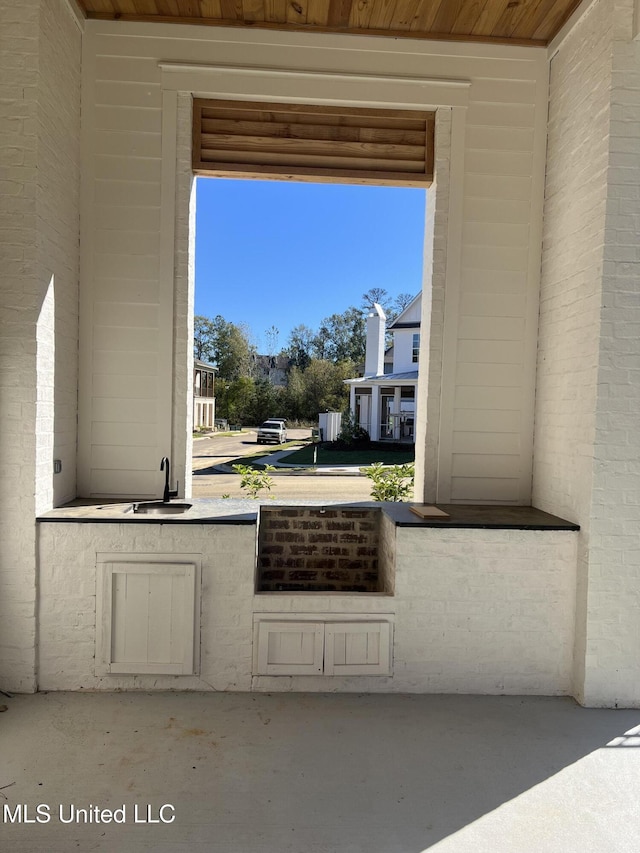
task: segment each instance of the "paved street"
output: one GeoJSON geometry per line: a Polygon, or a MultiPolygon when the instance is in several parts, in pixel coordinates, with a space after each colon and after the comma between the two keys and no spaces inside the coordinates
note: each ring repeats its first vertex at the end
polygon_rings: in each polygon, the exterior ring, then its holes
{"type": "MultiPolygon", "coordinates": [[[[193,440],[193,497],[220,497],[225,494],[235,497],[247,497],[240,488],[238,475],[216,471],[214,467],[266,448],[256,443],[256,431],[252,430],[237,436],[214,435],[213,437],[193,440]]],[[[307,475],[282,471],[273,473],[274,484],[270,494],[278,499],[289,499],[370,500],[371,483],[366,477],[334,474],[307,475]]],[[[289,429],[289,439],[305,438],[310,436],[310,429],[289,429]]]]}

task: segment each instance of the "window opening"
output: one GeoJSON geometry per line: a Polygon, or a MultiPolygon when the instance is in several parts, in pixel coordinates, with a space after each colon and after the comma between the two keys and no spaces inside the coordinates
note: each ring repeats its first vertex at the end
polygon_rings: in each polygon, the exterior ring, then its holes
{"type": "MultiPolygon", "coordinates": [[[[376,187],[428,188],[432,180],[434,113],[379,110],[341,110],[294,105],[194,100],[193,168],[197,178],[196,294],[195,315],[222,320],[248,331],[243,364],[236,375],[216,357],[203,352],[195,355],[218,366],[218,374],[194,373],[194,397],[202,408],[195,410],[203,425],[259,425],[264,419],[289,415],[289,431],[293,422],[316,424],[320,412],[351,409],[353,420],[375,439],[413,442],[415,429],[415,388],[364,386],[350,396],[343,379],[362,376],[363,364],[356,364],[340,380],[341,393],[313,405],[313,412],[300,410],[284,413],[282,401],[305,397],[300,380],[309,365],[309,350],[293,354],[286,322],[272,307],[294,303],[301,308],[312,299],[316,306],[316,323],[344,312],[345,302],[358,303],[359,294],[379,288],[389,293],[415,296],[421,290],[425,199],[423,194],[419,222],[419,277],[406,283],[397,265],[348,272],[338,294],[331,288],[343,271],[318,279],[316,273],[324,259],[340,255],[347,245],[375,257],[381,242],[380,235],[391,227],[372,206],[357,217],[345,217],[342,202],[329,203],[323,225],[330,225],[318,236],[311,202],[309,216],[285,205],[281,231],[286,240],[280,251],[260,245],[260,236],[271,228],[278,211],[259,211],[260,203],[245,202],[237,231],[243,235],[235,250],[234,272],[230,275],[219,263],[230,243],[223,226],[238,211],[235,197],[203,228],[201,196],[230,184],[254,187],[257,199],[267,185],[297,191],[304,185],[313,190],[378,191],[376,187]],[[234,273],[250,258],[260,257],[261,268],[239,285],[234,273]],[[243,304],[240,314],[224,306],[223,297],[243,292],[243,304]],[[204,274],[198,256],[209,248],[216,257],[204,274]],[[257,324],[250,312],[255,304],[261,313],[257,324]],[[203,404],[210,395],[214,408],[205,412],[203,404]],[[327,187],[320,184],[352,184],[348,187],[327,187]],[[364,235],[357,229],[363,221],[368,227],[364,235]],[[256,405],[246,405],[251,394],[256,405]]],[[[338,323],[316,329],[312,359],[336,365],[346,361],[338,323]]],[[[404,371],[416,369],[419,335],[401,344],[404,371]]],[[[394,361],[393,346],[382,360],[381,375],[403,371],[394,361]]],[[[406,256],[409,242],[403,233],[396,241],[406,256]]],[[[358,337],[353,331],[346,339],[358,337]]]]}

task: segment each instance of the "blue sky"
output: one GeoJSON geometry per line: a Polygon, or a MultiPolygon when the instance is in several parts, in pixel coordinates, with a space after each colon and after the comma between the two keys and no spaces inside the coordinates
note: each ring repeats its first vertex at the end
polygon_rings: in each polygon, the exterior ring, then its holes
{"type": "Polygon", "coordinates": [[[211,317],[220,314],[231,322],[249,324],[260,352],[266,349],[265,331],[274,324],[279,330],[278,346],[285,347],[290,330],[301,322],[315,330],[324,317],[361,304],[361,295],[372,287],[383,287],[391,294],[420,292],[422,277],[425,199],[425,190],[345,185],[199,178],[197,183],[196,264],[195,313],[211,317]]]}

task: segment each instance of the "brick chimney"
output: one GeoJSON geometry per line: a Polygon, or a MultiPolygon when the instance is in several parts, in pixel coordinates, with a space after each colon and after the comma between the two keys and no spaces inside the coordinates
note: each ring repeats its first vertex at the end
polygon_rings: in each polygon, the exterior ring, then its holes
{"type": "Polygon", "coordinates": [[[384,369],[385,336],[386,328],[386,316],[382,308],[378,303],[375,302],[366,320],[366,342],[364,376],[366,377],[384,374],[384,369]]]}

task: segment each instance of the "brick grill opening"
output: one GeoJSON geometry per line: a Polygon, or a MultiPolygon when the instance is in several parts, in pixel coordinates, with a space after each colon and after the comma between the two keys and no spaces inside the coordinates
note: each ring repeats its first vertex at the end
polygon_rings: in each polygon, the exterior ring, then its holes
{"type": "Polygon", "coordinates": [[[380,510],[373,508],[343,508],[334,506],[330,508],[312,507],[261,507],[259,520],[256,591],[261,592],[297,591],[312,592],[325,592],[329,591],[370,593],[383,591],[379,573],[380,510]]]}

